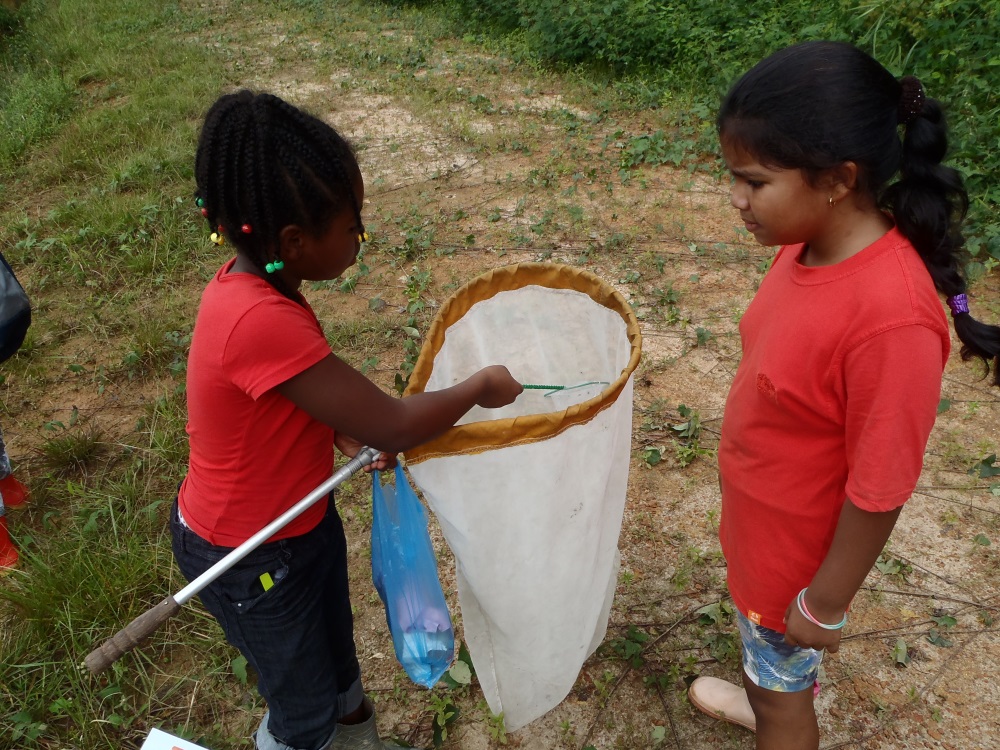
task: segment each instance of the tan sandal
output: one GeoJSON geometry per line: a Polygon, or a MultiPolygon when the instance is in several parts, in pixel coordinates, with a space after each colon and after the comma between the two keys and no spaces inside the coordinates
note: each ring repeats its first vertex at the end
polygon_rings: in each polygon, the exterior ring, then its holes
{"type": "Polygon", "coordinates": [[[688,692],[688,700],[695,707],[701,711],[720,720],[736,724],[752,731],[756,731],[756,720],[744,689],[727,681],[707,676],[699,676],[690,686],[688,692]]]}

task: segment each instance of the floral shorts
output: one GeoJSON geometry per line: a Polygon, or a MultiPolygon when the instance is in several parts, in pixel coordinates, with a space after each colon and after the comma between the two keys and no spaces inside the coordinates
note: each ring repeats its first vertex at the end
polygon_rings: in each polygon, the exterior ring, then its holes
{"type": "Polygon", "coordinates": [[[786,644],[782,633],[753,623],[737,610],[737,622],[743,646],[743,669],[753,683],[765,689],[780,692],[797,692],[815,687],[823,652],[812,649],[804,649],[786,644]]]}

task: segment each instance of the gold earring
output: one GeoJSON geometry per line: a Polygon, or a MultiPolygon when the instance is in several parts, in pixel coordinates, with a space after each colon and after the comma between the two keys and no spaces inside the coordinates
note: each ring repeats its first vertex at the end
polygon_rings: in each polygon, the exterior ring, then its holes
{"type": "Polygon", "coordinates": [[[832,196],[829,196],[828,201],[830,208],[833,208],[836,204],[832,196]]]}

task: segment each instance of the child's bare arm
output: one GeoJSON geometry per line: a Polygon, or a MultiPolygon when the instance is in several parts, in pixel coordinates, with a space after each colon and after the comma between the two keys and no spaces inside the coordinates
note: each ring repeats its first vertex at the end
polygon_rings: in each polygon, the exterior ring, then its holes
{"type": "MultiPolygon", "coordinates": [[[[810,613],[821,622],[831,624],[839,622],[883,548],[893,529],[902,507],[886,512],[870,512],[859,509],[848,498],[844,504],[830,550],[813,579],[806,594],[806,605],[810,613]]],[[[800,613],[794,600],[786,611],[786,641],[794,645],[819,649],[825,648],[831,652],[837,652],[842,630],[826,630],[811,623],[800,613]]]]}
{"type": "Polygon", "coordinates": [[[385,393],[360,373],[332,354],[320,362],[276,387],[279,392],[316,419],[365,444],[390,453],[401,452],[427,441],[448,429],[475,405],[493,409],[511,403],[523,389],[503,366],[487,367],[457,385],[438,391],[417,394],[404,399],[394,398],[385,393]]]}

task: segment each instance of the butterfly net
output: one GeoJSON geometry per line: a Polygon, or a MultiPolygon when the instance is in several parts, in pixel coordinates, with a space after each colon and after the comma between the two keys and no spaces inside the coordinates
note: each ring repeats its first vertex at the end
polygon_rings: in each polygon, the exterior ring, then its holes
{"type": "Polygon", "coordinates": [[[631,439],[632,374],[639,360],[641,341],[638,322],[621,294],[589,272],[556,264],[523,263],[491,271],[461,288],[443,305],[429,332],[407,387],[407,394],[447,388],[490,364],[504,364],[521,383],[547,387],[525,390],[512,405],[496,410],[474,408],[451,431],[405,454],[409,472],[434,512],[456,560],[456,580],[465,638],[484,694],[493,713],[503,712],[507,730],[515,731],[560,703],[570,691],[585,660],[604,639],[618,573],[618,543],[627,485],[631,439]]]}

